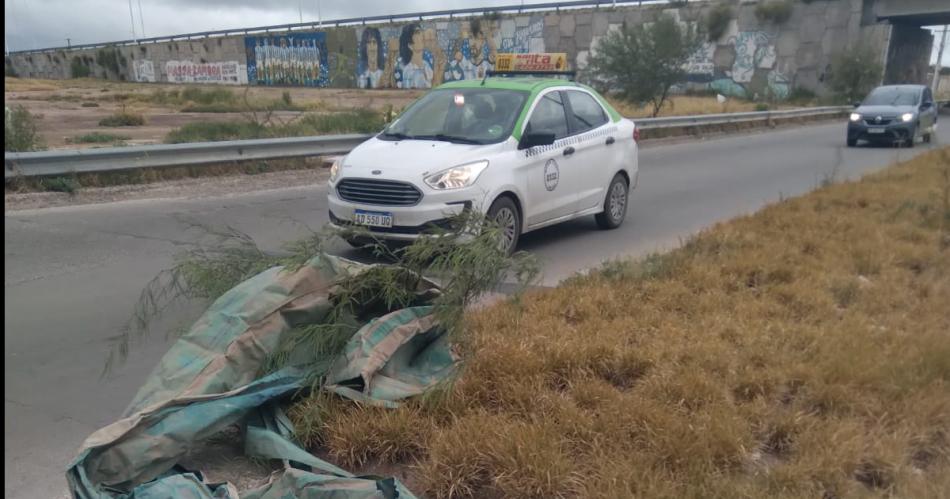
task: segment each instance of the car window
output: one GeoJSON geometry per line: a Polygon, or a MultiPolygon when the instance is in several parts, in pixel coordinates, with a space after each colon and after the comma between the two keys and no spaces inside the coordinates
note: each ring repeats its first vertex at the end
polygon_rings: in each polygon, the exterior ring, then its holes
{"type": "Polygon", "coordinates": [[[513,90],[485,88],[436,89],[421,98],[409,107],[404,114],[387,127],[379,137],[383,140],[426,139],[488,143],[500,142],[510,136],[527,98],[528,92],[513,90]]]}
{"type": "Polygon", "coordinates": [[[915,88],[895,87],[879,87],[874,90],[868,96],[862,104],[867,105],[902,106],[908,106],[917,105],[920,95],[920,90],[915,88]]]}
{"type": "Polygon", "coordinates": [[[555,91],[543,95],[533,111],[526,128],[526,132],[553,132],[556,138],[561,138],[569,135],[565,108],[559,93],[555,91]]]}
{"type": "Polygon", "coordinates": [[[591,95],[584,92],[576,91],[567,91],[575,132],[583,132],[600,126],[607,122],[608,118],[601,105],[591,95]]]}

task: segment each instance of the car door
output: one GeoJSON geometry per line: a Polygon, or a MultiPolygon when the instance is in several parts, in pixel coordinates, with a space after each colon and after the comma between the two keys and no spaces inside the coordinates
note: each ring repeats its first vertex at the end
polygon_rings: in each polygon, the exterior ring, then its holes
{"type": "Polygon", "coordinates": [[[596,98],[588,92],[579,89],[564,91],[572,137],[569,141],[574,150],[569,167],[575,169],[575,176],[578,180],[574,188],[577,193],[577,203],[575,211],[580,212],[602,204],[614,165],[618,164],[623,159],[615,156],[620,153],[619,147],[613,146],[616,141],[608,115],[596,98]]]}
{"type": "Polygon", "coordinates": [[[570,134],[565,106],[559,91],[551,89],[537,97],[522,134],[533,132],[549,132],[555,134],[555,143],[547,146],[538,146],[518,151],[524,158],[518,167],[520,176],[523,180],[527,197],[525,204],[525,226],[530,227],[572,214],[576,204],[576,194],[570,185],[577,181],[569,175],[566,162],[564,139],[570,134]]]}

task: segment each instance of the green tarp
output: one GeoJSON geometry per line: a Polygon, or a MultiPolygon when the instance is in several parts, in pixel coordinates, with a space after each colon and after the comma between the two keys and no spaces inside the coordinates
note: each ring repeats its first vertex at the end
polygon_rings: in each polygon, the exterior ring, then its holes
{"type": "MultiPolygon", "coordinates": [[[[82,499],[191,497],[238,499],[238,492],[231,484],[208,484],[198,472],[181,469],[176,463],[197,443],[236,423],[246,424],[245,451],[248,455],[283,460],[286,470],[263,487],[242,493],[241,498],[282,499],[414,497],[397,479],[376,477],[357,477],[311,455],[294,442],[292,425],[276,403],[302,393],[310,365],[292,365],[262,377],[266,361],[292,328],[326,322],[336,284],[344,273],[359,273],[369,267],[340,258],[320,255],[292,272],[276,266],[236,286],[215,301],[190,330],[171,347],[118,421],[94,433],[85,441],[66,475],[74,496],[82,499]]],[[[368,322],[347,343],[344,353],[328,367],[325,389],[364,403],[393,406],[401,399],[420,394],[452,374],[456,361],[428,305],[399,310],[368,322]]],[[[431,296],[433,284],[426,282],[427,288],[417,290],[421,296],[431,296]]]]}

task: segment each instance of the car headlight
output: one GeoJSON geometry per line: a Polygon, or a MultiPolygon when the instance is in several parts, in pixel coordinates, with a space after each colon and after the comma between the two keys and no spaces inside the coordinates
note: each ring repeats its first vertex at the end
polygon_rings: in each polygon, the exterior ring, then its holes
{"type": "Polygon", "coordinates": [[[332,183],[336,181],[339,176],[342,166],[343,160],[346,158],[337,158],[332,164],[330,168],[330,175],[329,182],[332,183]]]}
{"type": "Polygon", "coordinates": [[[861,118],[861,114],[857,113],[851,113],[850,116],[850,121],[855,122],[859,121],[861,118]]]}
{"type": "Polygon", "coordinates": [[[903,122],[909,122],[913,120],[914,118],[914,114],[912,113],[907,113],[903,114],[901,118],[902,118],[903,122]]]}
{"type": "Polygon", "coordinates": [[[479,176],[487,167],[489,163],[487,160],[474,162],[457,166],[436,173],[425,178],[425,182],[434,189],[443,190],[462,188],[473,184],[479,176]]]}

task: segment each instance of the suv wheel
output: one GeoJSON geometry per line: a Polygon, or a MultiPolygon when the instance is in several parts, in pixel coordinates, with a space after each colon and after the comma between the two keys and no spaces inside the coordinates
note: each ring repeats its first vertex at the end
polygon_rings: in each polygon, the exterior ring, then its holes
{"type": "Polygon", "coordinates": [[[603,212],[596,215],[595,218],[598,226],[604,229],[614,229],[620,226],[624,222],[628,201],[628,186],[624,177],[618,173],[612,179],[608,187],[603,212]]]}
{"type": "Polygon", "coordinates": [[[846,140],[847,146],[848,147],[855,147],[857,144],[857,139],[849,138],[846,140]]]}
{"type": "Polygon", "coordinates": [[[514,202],[508,197],[500,197],[494,201],[487,213],[487,218],[498,225],[500,230],[499,239],[499,247],[507,255],[511,255],[517,246],[521,231],[521,222],[518,209],[514,202]]]}

